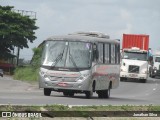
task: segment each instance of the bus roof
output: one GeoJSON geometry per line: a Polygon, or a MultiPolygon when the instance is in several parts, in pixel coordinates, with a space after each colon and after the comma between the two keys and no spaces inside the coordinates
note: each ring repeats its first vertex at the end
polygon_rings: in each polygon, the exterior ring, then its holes
{"type": "Polygon", "coordinates": [[[78,34],[70,34],[68,35],[62,35],[56,36],[52,36],[46,39],[45,41],[59,40],[72,41],[78,41],[93,42],[93,43],[96,42],[102,42],[109,43],[120,44],[120,41],[117,39],[110,39],[103,37],[89,36],[78,34]]]}

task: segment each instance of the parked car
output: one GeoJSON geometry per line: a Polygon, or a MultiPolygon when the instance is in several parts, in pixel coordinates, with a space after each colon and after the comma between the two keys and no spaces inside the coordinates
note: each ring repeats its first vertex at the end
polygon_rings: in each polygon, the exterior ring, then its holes
{"type": "Polygon", "coordinates": [[[0,76],[3,77],[3,71],[4,70],[0,69],[0,76]]]}

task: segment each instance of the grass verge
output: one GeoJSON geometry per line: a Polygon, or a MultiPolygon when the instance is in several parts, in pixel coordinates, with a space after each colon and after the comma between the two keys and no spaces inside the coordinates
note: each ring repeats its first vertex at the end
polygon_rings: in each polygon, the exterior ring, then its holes
{"type": "Polygon", "coordinates": [[[14,72],[13,78],[17,80],[20,80],[32,83],[32,82],[36,82],[38,79],[38,71],[39,69],[38,68],[34,68],[31,66],[27,66],[23,67],[17,67],[15,71],[14,72]]]}
{"type": "MultiPolygon", "coordinates": [[[[42,112],[44,117],[91,117],[89,116],[98,117],[126,117],[130,116],[129,117],[133,116],[134,112],[139,114],[143,113],[144,114],[150,114],[148,113],[158,114],[160,118],[160,106],[154,106],[150,105],[146,106],[134,106],[130,105],[114,106],[110,105],[106,106],[72,106],[66,105],[68,106],[62,105],[54,105],[36,106],[30,106],[12,105],[1,105],[0,107],[0,111],[12,111],[17,112],[15,111],[24,112],[42,112]]],[[[154,115],[153,117],[155,117],[154,115]]]]}

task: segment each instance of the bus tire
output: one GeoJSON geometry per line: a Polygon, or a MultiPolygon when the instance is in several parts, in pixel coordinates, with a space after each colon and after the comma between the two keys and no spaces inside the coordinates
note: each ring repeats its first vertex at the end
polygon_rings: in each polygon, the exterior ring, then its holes
{"type": "Polygon", "coordinates": [[[68,95],[71,97],[75,96],[74,95],[74,92],[70,92],[68,95]]]}
{"type": "Polygon", "coordinates": [[[110,88],[107,90],[106,91],[105,98],[109,98],[110,96],[110,88]]]}
{"type": "Polygon", "coordinates": [[[99,98],[103,98],[103,94],[102,90],[98,90],[100,91],[97,91],[98,97],[99,98]]]}
{"type": "Polygon", "coordinates": [[[94,90],[93,86],[94,87],[93,85],[91,91],[86,91],[85,94],[87,99],[90,99],[93,95],[93,88],[94,90]]]}
{"type": "Polygon", "coordinates": [[[93,95],[93,91],[86,91],[85,94],[87,99],[90,99],[93,95]]]}
{"type": "Polygon", "coordinates": [[[44,88],[44,95],[46,96],[50,96],[51,92],[51,89],[47,88],[44,88]]]}
{"type": "Polygon", "coordinates": [[[101,90],[97,92],[98,96],[98,98],[109,98],[110,96],[110,88],[107,90],[101,90]]]}
{"type": "Polygon", "coordinates": [[[109,98],[110,96],[110,90],[112,85],[111,81],[108,88],[108,89],[104,91],[104,98],[109,98]]]}
{"type": "Polygon", "coordinates": [[[68,96],[69,95],[68,92],[63,92],[64,97],[65,96],[68,96]]]}

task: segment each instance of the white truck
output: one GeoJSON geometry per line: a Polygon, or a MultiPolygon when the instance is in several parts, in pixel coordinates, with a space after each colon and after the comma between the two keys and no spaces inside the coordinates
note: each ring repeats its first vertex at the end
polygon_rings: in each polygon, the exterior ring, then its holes
{"type": "Polygon", "coordinates": [[[129,79],[134,79],[139,80],[144,83],[145,83],[148,77],[148,51],[146,50],[140,50],[142,49],[135,47],[133,47],[129,49],[123,49],[121,58],[121,62],[120,81],[123,81],[129,79]]]}
{"type": "Polygon", "coordinates": [[[160,52],[155,52],[152,57],[152,61],[150,62],[149,75],[152,79],[153,78],[157,76],[159,76],[160,78],[160,52]]]}

